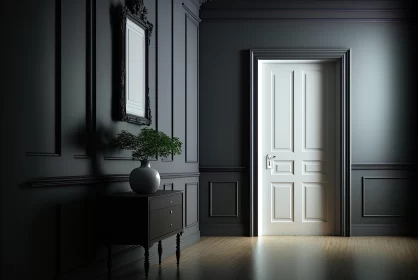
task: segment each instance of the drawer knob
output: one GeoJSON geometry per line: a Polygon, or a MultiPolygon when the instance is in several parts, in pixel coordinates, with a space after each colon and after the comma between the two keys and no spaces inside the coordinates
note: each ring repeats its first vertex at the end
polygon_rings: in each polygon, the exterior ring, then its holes
{"type": "Polygon", "coordinates": [[[172,204],[172,201],[170,201],[170,204],[172,204]]]}
{"type": "Polygon", "coordinates": [[[172,212],[174,211],[170,210],[170,214],[174,213],[172,212]]]}
{"type": "Polygon", "coordinates": [[[172,227],[172,224],[170,224],[170,227],[172,227]]]}

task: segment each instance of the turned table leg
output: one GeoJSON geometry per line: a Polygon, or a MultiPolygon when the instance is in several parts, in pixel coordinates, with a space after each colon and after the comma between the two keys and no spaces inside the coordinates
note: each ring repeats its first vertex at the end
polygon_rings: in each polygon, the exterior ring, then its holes
{"type": "Polygon", "coordinates": [[[158,244],[158,249],[159,261],[159,265],[161,265],[162,248],[162,244],[161,239],[158,244]]]}
{"type": "Polygon", "coordinates": [[[147,247],[145,247],[145,257],[144,264],[145,274],[145,278],[149,277],[148,276],[149,269],[150,265],[149,260],[149,248],[147,247]]]}
{"type": "Polygon", "coordinates": [[[177,263],[177,267],[179,266],[180,256],[180,233],[178,233],[176,239],[176,255],[177,263]]]}

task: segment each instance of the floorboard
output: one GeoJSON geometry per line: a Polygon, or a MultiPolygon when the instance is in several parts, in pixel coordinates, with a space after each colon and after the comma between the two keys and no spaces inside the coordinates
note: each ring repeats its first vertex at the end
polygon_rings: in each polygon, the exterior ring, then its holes
{"type": "MultiPolygon", "coordinates": [[[[176,257],[172,256],[164,260],[161,265],[151,265],[148,280],[210,280],[235,279],[244,280],[248,279],[271,280],[368,280],[372,279],[385,280],[418,280],[418,239],[403,237],[334,237],[294,236],[266,237],[202,237],[201,241],[181,251],[180,268],[176,267],[176,257]]],[[[144,272],[142,268],[136,268],[136,270],[123,273],[113,278],[117,280],[125,280],[144,279],[144,272]]]]}

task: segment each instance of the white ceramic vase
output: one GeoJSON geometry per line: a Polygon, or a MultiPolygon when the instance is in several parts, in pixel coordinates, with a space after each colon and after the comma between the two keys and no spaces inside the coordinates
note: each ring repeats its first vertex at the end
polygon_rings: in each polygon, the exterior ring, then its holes
{"type": "Polygon", "coordinates": [[[153,193],[157,191],[160,185],[160,181],[161,181],[159,173],[156,169],[151,168],[150,164],[148,160],[141,160],[141,166],[136,168],[132,170],[129,177],[129,181],[131,188],[135,193],[144,194],[148,194],[153,193]]]}

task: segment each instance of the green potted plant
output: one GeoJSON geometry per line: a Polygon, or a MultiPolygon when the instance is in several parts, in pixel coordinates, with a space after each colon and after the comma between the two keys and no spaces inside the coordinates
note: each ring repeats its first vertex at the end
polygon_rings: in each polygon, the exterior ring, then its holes
{"type": "Polygon", "coordinates": [[[111,146],[122,149],[132,151],[132,160],[141,160],[141,166],[136,168],[131,171],[129,179],[130,185],[133,191],[137,193],[153,193],[158,190],[160,183],[160,177],[158,171],[150,167],[149,159],[156,156],[167,157],[171,154],[176,155],[181,153],[182,142],[176,137],[171,138],[162,132],[149,127],[146,127],[141,130],[139,134],[135,135],[123,129],[111,142],[111,146]]]}

